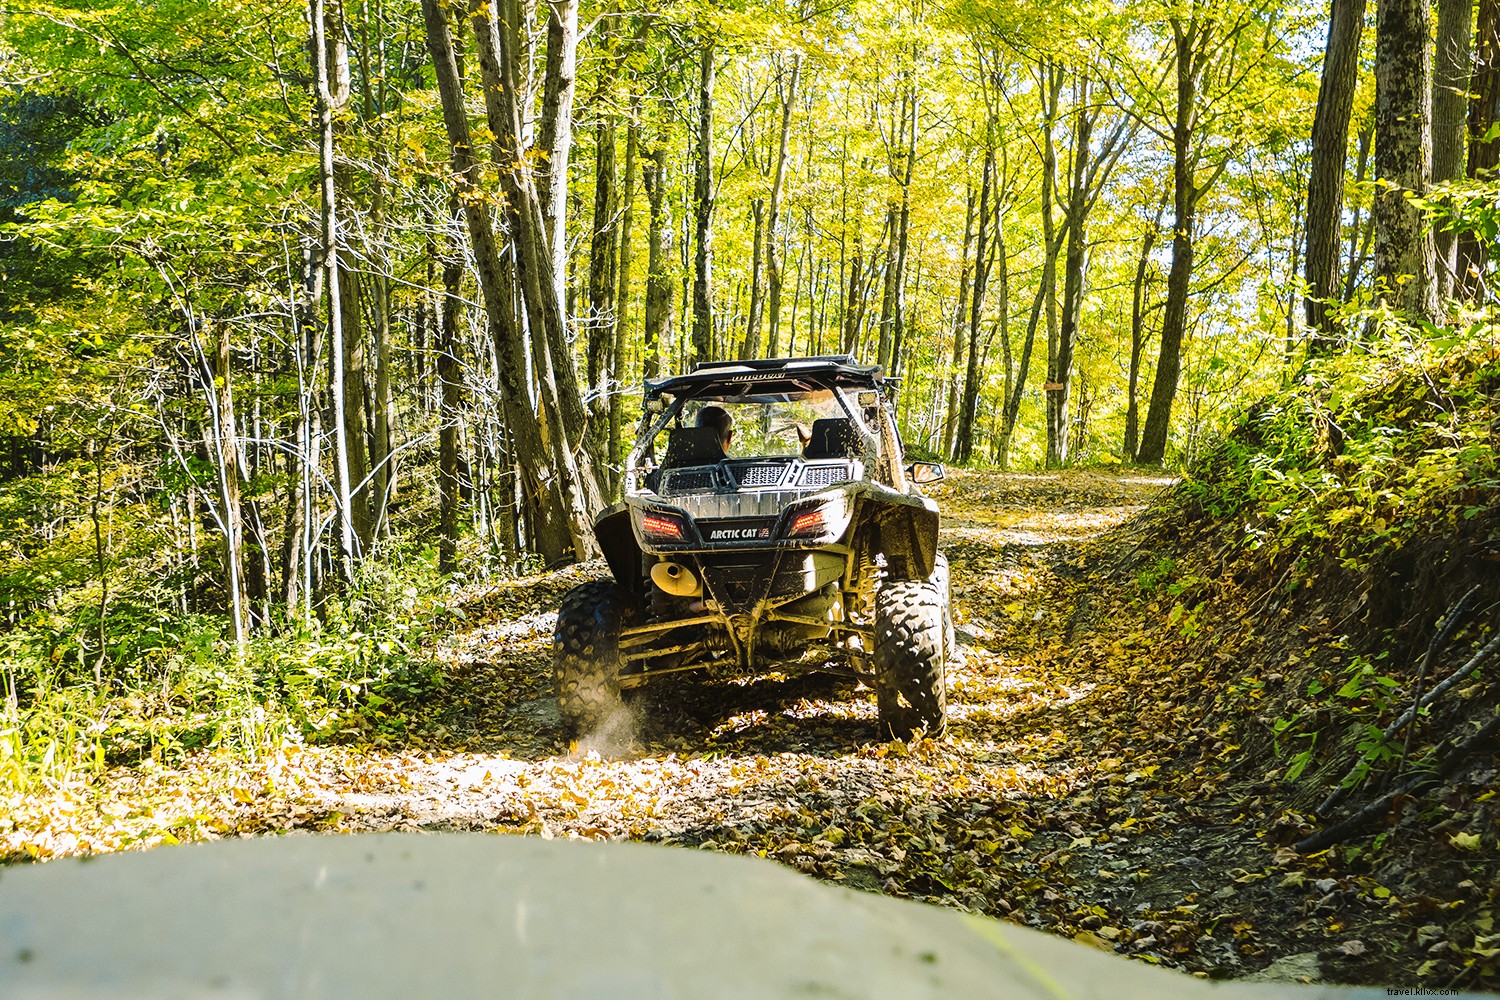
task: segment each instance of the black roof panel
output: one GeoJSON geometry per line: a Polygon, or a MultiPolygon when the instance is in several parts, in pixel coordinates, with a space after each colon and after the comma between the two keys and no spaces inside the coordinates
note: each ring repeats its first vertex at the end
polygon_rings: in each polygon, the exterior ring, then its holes
{"type": "Polygon", "coordinates": [[[740,361],[700,362],[690,373],[649,380],[645,384],[645,393],[648,397],[666,393],[691,396],[733,396],[794,393],[835,386],[849,388],[880,388],[886,383],[879,365],[859,365],[851,355],[797,358],[755,359],[740,361]]]}

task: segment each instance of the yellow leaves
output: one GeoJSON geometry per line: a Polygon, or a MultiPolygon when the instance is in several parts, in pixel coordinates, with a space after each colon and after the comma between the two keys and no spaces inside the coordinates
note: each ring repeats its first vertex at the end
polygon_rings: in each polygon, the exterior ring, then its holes
{"type": "MultiPolygon", "coordinates": [[[[1247,792],[1219,761],[1264,749],[1245,733],[1245,706],[1269,713],[1311,665],[1291,652],[1284,686],[1252,645],[1264,615],[1236,633],[1210,599],[1194,639],[1139,620],[1143,602],[1117,606],[1108,579],[1088,585],[1093,606],[1064,644],[1061,633],[1081,593],[1038,562],[1017,569],[992,540],[945,526],[975,558],[953,561],[963,657],[951,667],[951,737],[902,743],[874,740],[874,707],[866,691],[820,692],[777,706],[773,696],[688,692],[686,713],[646,727],[630,759],[604,759],[573,742],[564,748],[554,727],[517,733],[511,712],[546,697],[546,638],[536,629],[521,629],[507,608],[476,609],[478,637],[453,663],[484,663],[500,694],[472,713],[495,730],[422,731],[434,746],[499,743],[516,755],[440,753],[424,756],[325,747],[291,752],[264,766],[203,765],[214,775],[175,799],[168,792],[181,773],[109,778],[98,797],[108,804],[153,801],[153,811],[125,807],[107,819],[81,790],[69,806],[17,833],[0,799],[0,851],[73,852],[292,826],[362,830],[453,822],[563,839],[643,839],[768,858],[823,879],[995,913],[1005,912],[1107,952],[1119,950],[1153,963],[1202,964],[1220,947],[1243,957],[1272,947],[1269,918],[1260,944],[1254,927],[1267,905],[1298,913],[1318,935],[1325,915],[1311,908],[1337,888],[1352,931],[1381,954],[1387,943],[1365,932],[1367,915],[1409,916],[1388,889],[1338,872],[1339,856],[1302,858],[1274,831],[1255,837],[1279,807],[1274,792],[1247,792]],[[1245,686],[1235,703],[1204,709],[1232,681],[1245,686]],[[1325,872],[1340,876],[1327,892],[1312,885],[1325,872]],[[1236,813],[1248,829],[1219,838],[1236,813]]],[[[1234,596],[1217,571],[1205,571],[1207,593],[1234,596]]],[[[1454,850],[1481,851],[1478,833],[1453,837],[1454,850]]],[[[1286,810],[1291,826],[1317,822],[1286,810]]]]}
{"type": "Polygon", "coordinates": [[[1074,936],[1073,940],[1105,952],[1114,953],[1114,947],[1110,942],[1094,932],[1089,930],[1083,930],[1074,936]]]}
{"type": "Polygon", "coordinates": [[[1500,935],[1485,935],[1476,937],[1472,947],[1467,950],[1468,954],[1483,959],[1489,959],[1500,956],[1500,935]]]}
{"type": "Polygon", "coordinates": [[[1456,849],[1462,851],[1474,851],[1479,849],[1481,845],[1481,839],[1478,834],[1463,832],[1456,832],[1449,837],[1449,843],[1456,849]]]}

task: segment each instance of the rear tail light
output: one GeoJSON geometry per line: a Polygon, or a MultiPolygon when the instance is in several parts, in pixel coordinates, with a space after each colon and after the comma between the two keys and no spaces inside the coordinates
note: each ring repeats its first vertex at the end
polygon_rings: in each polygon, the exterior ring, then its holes
{"type": "Polygon", "coordinates": [[[798,536],[817,535],[821,534],[826,530],[827,524],[824,512],[821,508],[799,514],[793,519],[788,531],[788,536],[798,536]]]}
{"type": "Polygon", "coordinates": [[[683,523],[676,518],[666,515],[648,513],[642,517],[642,531],[647,538],[666,541],[679,541],[684,538],[683,523]]]}

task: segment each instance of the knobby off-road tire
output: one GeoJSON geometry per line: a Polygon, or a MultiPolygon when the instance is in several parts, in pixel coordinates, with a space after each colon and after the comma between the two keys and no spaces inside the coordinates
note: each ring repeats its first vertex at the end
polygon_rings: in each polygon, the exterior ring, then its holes
{"type": "Polygon", "coordinates": [[[573,737],[591,732],[623,708],[619,682],[621,663],[619,648],[620,633],[630,615],[632,604],[626,592],[613,581],[603,580],[581,584],[566,595],[559,611],[554,637],[554,685],[564,730],[573,737]]]}
{"type": "Polygon", "coordinates": [[[944,553],[938,552],[935,557],[934,571],[929,580],[941,595],[943,602],[944,654],[945,664],[953,658],[956,640],[952,616],[951,574],[948,559],[944,553]]]}
{"type": "Polygon", "coordinates": [[[877,706],[880,723],[893,737],[905,740],[921,735],[940,736],[946,729],[946,666],[948,647],[946,633],[946,593],[930,580],[884,582],[876,592],[873,655],[877,706]]]}

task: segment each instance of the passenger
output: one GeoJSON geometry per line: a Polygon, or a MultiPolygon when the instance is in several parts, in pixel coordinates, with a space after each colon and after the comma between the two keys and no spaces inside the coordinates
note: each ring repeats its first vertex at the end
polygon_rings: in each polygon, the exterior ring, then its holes
{"type": "Polygon", "coordinates": [[[732,414],[722,407],[710,405],[700,410],[696,419],[696,426],[711,428],[717,432],[724,457],[728,456],[734,434],[734,422],[732,414]]]}

